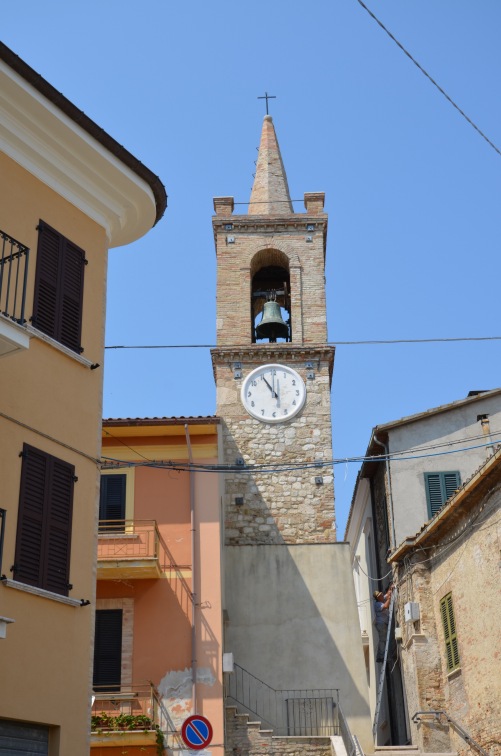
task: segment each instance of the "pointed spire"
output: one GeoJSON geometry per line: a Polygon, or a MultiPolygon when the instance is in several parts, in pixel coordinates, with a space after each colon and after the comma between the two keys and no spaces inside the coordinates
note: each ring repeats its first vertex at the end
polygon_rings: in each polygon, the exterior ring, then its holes
{"type": "Polygon", "coordinates": [[[292,205],[286,176],[271,115],[266,115],[264,119],[254,182],[252,190],[248,212],[249,215],[287,215],[294,212],[292,205]]]}

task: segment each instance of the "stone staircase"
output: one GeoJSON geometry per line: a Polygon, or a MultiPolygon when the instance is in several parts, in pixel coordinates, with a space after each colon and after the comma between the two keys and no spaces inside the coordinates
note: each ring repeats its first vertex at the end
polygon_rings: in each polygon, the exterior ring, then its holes
{"type": "MultiPolygon", "coordinates": [[[[272,730],[263,728],[261,722],[252,720],[249,714],[238,713],[236,706],[227,706],[226,711],[226,756],[347,756],[341,737],[281,736],[274,736],[272,730]]],[[[367,753],[363,756],[458,756],[457,752],[437,753],[421,752],[417,746],[376,746],[372,754],[367,753]]]]}
{"type": "Polygon", "coordinates": [[[249,714],[240,714],[235,706],[227,706],[226,711],[226,739],[227,743],[226,756],[333,756],[330,737],[318,737],[304,736],[282,737],[274,736],[272,730],[263,729],[260,721],[251,721],[249,714]]]}
{"type": "MultiPolygon", "coordinates": [[[[383,747],[376,746],[374,750],[374,756],[458,756],[457,752],[439,753],[421,752],[417,746],[407,745],[409,746],[381,746],[383,747]]],[[[365,755],[369,756],[369,754],[365,755]]]]}

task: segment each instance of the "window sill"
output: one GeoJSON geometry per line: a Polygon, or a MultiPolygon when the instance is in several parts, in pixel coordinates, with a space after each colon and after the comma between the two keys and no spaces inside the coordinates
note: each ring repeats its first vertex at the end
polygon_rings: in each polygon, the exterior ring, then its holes
{"type": "Polygon", "coordinates": [[[36,337],[77,362],[90,369],[94,363],[75,352],[41,331],[30,325],[27,325],[26,330],[32,337],[36,337]]]}
{"type": "Polygon", "coordinates": [[[454,679],[460,675],[461,673],[461,667],[459,667],[447,673],[447,679],[449,680],[454,679]]]}
{"type": "Polygon", "coordinates": [[[80,600],[60,595],[35,586],[28,585],[12,579],[5,578],[1,582],[5,587],[12,588],[36,595],[41,597],[46,598],[75,607],[83,606],[80,600]]]}

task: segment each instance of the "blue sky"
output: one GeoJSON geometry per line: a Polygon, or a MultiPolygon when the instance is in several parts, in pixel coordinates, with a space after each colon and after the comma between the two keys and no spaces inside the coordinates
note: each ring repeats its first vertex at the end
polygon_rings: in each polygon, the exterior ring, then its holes
{"type": "MultiPolygon", "coordinates": [[[[170,199],[164,219],[142,241],[110,252],[106,344],[214,344],[216,266],[211,224],[213,196],[230,195],[243,202],[249,199],[265,105],[257,97],[266,91],[277,96],[270,104],[293,199],[301,199],[305,191],[325,191],[328,216],[327,286],[329,341],[498,336],[499,332],[501,158],[447,102],[355,0],[256,0],[252,3],[152,0],[139,3],[126,0],[19,0],[2,6],[2,41],[163,179],[170,199]]],[[[372,426],[467,396],[468,391],[499,386],[500,341],[435,344],[338,346],[332,390],[334,456],[339,459],[364,453],[372,426]]],[[[367,0],[368,6],[501,150],[501,106],[499,98],[501,5],[498,0],[367,0]]],[[[108,417],[214,414],[215,392],[208,349],[106,351],[104,413],[108,417]]],[[[342,464],[335,469],[337,530],[342,537],[358,465],[342,464]]]]}

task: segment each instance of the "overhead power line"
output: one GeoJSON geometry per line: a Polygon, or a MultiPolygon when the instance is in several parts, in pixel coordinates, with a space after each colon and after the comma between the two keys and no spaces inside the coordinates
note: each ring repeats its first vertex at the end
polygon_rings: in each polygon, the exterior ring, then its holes
{"type": "MultiPolygon", "coordinates": [[[[461,337],[439,338],[405,339],[385,339],[353,340],[326,342],[324,346],[367,345],[384,345],[407,344],[443,343],[466,342],[495,341],[501,341],[501,336],[481,336],[477,337],[461,337]]],[[[164,345],[114,345],[104,346],[108,350],[131,349],[178,349],[217,348],[218,344],[168,344],[164,345]]],[[[227,345],[223,348],[247,348],[248,345],[227,345]]]]}
{"type": "MultiPolygon", "coordinates": [[[[444,456],[462,452],[497,446],[500,441],[495,441],[491,438],[488,442],[454,449],[417,454],[398,452],[389,455],[357,456],[324,460],[317,460],[306,462],[298,461],[294,462],[255,464],[212,464],[151,460],[135,462],[102,456],[102,468],[111,469],[125,467],[149,467],[161,469],[180,471],[194,471],[212,473],[230,473],[251,474],[275,473],[312,469],[312,470],[350,462],[361,463],[361,462],[374,463],[390,460],[397,462],[403,462],[411,460],[444,456]]],[[[131,451],[135,451],[130,446],[131,451]]]]}
{"type": "Polygon", "coordinates": [[[409,52],[396,38],[365,4],[362,0],[357,0],[358,2],[376,22],[405,54],[428,79],[448,101],[460,114],[494,150],[497,154],[501,156],[501,151],[471,119],[466,114],[434,79],[430,75],[409,52]]]}

